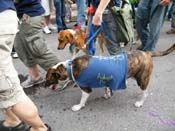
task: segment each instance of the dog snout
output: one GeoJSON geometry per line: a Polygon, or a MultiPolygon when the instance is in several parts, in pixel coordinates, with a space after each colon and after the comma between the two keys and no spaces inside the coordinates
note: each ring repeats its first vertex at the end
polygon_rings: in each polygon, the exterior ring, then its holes
{"type": "Polygon", "coordinates": [[[56,48],[59,50],[63,50],[65,48],[63,47],[64,48],[61,47],[56,48]]]}
{"type": "Polygon", "coordinates": [[[55,80],[51,81],[53,80],[46,80],[44,86],[44,87],[48,87],[55,84],[58,84],[59,82],[56,78],[55,80]]]}
{"type": "Polygon", "coordinates": [[[57,49],[59,50],[63,50],[65,48],[66,44],[66,43],[59,42],[58,46],[57,44],[57,49]]]}

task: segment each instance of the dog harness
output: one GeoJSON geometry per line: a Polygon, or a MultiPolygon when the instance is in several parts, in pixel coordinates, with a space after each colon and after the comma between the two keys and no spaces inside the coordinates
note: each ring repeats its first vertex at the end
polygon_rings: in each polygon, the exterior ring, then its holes
{"type": "MultiPolygon", "coordinates": [[[[120,54],[106,57],[102,56],[92,56],[92,57],[89,62],[89,63],[86,68],[83,69],[80,74],[76,80],[73,78],[78,85],[82,88],[86,88],[88,87],[93,88],[108,87],[112,89],[112,90],[125,89],[126,87],[125,81],[127,76],[128,64],[127,55],[126,53],[122,53],[120,54]]],[[[71,74],[72,75],[68,75],[73,77],[72,74],[71,67],[69,67],[68,72],[70,72],[69,74],[71,73],[71,74]]]]}

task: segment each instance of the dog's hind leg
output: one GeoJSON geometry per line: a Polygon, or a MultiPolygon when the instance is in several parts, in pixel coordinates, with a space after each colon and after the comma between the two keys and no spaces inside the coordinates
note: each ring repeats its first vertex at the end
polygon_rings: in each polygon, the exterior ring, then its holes
{"type": "Polygon", "coordinates": [[[136,101],[135,106],[137,107],[141,107],[144,103],[148,95],[148,94],[147,90],[143,90],[142,93],[141,99],[138,101],[136,101]]]}
{"type": "Polygon", "coordinates": [[[72,111],[77,111],[84,107],[85,107],[86,102],[90,95],[90,92],[93,90],[89,89],[91,90],[88,90],[88,92],[84,90],[82,90],[82,94],[80,102],[78,105],[74,105],[72,108],[72,111]]]}
{"type": "Polygon", "coordinates": [[[150,65],[147,65],[147,69],[146,67],[145,70],[140,71],[135,78],[136,78],[136,80],[142,91],[142,95],[140,100],[135,103],[136,108],[137,107],[141,107],[144,103],[146,99],[148,96],[147,88],[149,83],[150,78],[152,70],[152,61],[150,65]]]}

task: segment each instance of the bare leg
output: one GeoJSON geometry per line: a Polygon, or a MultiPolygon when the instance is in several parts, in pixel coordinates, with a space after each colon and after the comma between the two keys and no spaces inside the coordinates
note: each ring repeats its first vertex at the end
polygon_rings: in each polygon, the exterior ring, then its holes
{"type": "Polygon", "coordinates": [[[15,105],[11,108],[11,112],[7,112],[7,116],[11,117],[11,115],[14,117],[16,114],[16,118],[17,116],[18,118],[26,123],[31,126],[31,131],[47,131],[47,128],[39,116],[38,113],[37,109],[33,102],[27,97],[24,101],[19,103],[15,105]],[[14,115],[12,115],[13,114],[14,112],[14,115]]]}
{"type": "Polygon", "coordinates": [[[50,19],[50,15],[46,16],[45,17],[45,22],[46,26],[50,25],[51,23],[50,19]]]}
{"type": "Polygon", "coordinates": [[[39,70],[37,65],[33,65],[35,66],[29,68],[29,70],[28,68],[29,74],[33,80],[37,80],[39,76],[39,70]]]}
{"type": "Polygon", "coordinates": [[[80,102],[78,105],[74,105],[72,108],[73,111],[77,111],[81,109],[83,107],[85,107],[86,102],[88,98],[90,95],[90,93],[86,93],[86,92],[82,90],[82,94],[80,102]]]}

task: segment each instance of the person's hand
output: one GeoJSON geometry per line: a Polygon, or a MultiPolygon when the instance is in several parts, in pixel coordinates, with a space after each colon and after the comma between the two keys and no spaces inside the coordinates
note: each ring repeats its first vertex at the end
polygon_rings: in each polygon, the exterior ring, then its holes
{"type": "Polygon", "coordinates": [[[92,23],[96,26],[97,26],[101,25],[102,19],[102,13],[96,12],[94,16],[93,15],[92,23]]]}
{"type": "Polygon", "coordinates": [[[160,5],[165,6],[169,5],[170,1],[171,0],[161,0],[160,5]]]}

